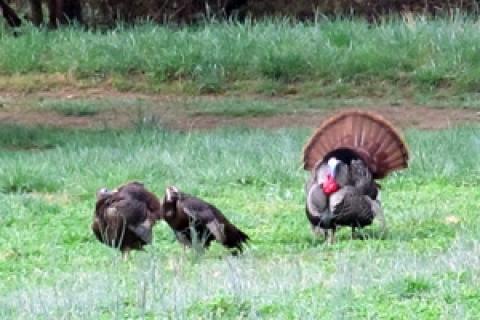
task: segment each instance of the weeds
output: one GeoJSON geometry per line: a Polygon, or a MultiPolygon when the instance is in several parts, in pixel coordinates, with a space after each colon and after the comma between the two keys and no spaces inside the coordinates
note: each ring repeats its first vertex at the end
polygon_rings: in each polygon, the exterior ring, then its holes
{"type": "Polygon", "coordinates": [[[126,89],[138,86],[127,79],[140,75],[154,83],[162,83],[174,80],[193,81],[199,93],[222,93],[233,81],[264,79],[266,84],[272,81],[279,83],[318,80],[342,84],[371,83],[377,86],[387,82],[394,86],[407,85],[414,86],[422,92],[430,92],[434,89],[447,89],[456,94],[473,93],[478,86],[477,71],[479,67],[476,55],[480,41],[477,29],[477,21],[473,18],[458,16],[451,18],[426,19],[419,17],[408,20],[388,19],[377,25],[370,25],[361,21],[344,19],[324,20],[313,23],[294,23],[284,20],[278,20],[239,24],[226,22],[207,24],[201,27],[176,29],[148,24],[127,28],[120,26],[116,29],[105,32],[94,32],[71,28],[52,33],[30,28],[24,29],[22,36],[17,38],[5,33],[0,36],[0,70],[3,75],[37,73],[74,75],[78,78],[104,79],[112,77],[120,88],[126,89]]]}

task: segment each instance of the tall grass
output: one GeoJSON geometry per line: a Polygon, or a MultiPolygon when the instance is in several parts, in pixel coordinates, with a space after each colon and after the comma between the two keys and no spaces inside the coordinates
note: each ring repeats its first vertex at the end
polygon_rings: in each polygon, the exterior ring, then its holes
{"type": "Polygon", "coordinates": [[[66,29],[55,32],[46,32],[27,27],[21,36],[16,38],[6,33],[0,34],[0,73],[6,75],[17,73],[72,73],[78,76],[97,77],[116,75],[144,74],[153,81],[161,82],[173,79],[187,79],[199,82],[208,90],[213,90],[224,81],[251,79],[270,79],[284,81],[293,81],[307,79],[319,79],[332,82],[361,82],[365,81],[388,82],[417,85],[423,88],[442,87],[452,87],[459,92],[468,92],[478,87],[480,36],[478,32],[478,23],[474,18],[457,17],[431,20],[420,17],[409,19],[388,19],[379,25],[370,25],[365,22],[339,19],[314,23],[294,23],[284,20],[240,24],[234,23],[212,23],[197,27],[171,28],[147,24],[130,28],[119,27],[105,32],[84,31],[77,29],[66,29]]]}

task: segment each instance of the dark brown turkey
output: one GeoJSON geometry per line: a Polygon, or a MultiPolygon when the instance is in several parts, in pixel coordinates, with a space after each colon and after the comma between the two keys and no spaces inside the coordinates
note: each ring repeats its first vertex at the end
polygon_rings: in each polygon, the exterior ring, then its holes
{"type": "Polygon", "coordinates": [[[97,239],[101,242],[109,246],[117,248],[121,251],[124,258],[127,258],[129,250],[141,250],[144,245],[152,243],[152,229],[156,221],[160,215],[160,202],[154,194],[146,189],[142,183],[136,182],[131,182],[111,191],[105,188],[103,188],[97,191],[97,199],[93,223],[91,227],[97,239]]]}
{"type": "Polygon", "coordinates": [[[178,241],[188,248],[194,245],[199,245],[204,248],[208,248],[211,242],[215,240],[219,242],[224,246],[233,250],[233,255],[243,251],[243,246],[250,238],[230,222],[221,212],[218,208],[198,198],[180,191],[175,186],[170,186],[166,190],[164,199],[162,205],[161,216],[173,230],[178,241]]]}
{"type": "Polygon", "coordinates": [[[381,179],[392,171],[408,167],[408,153],[404,142],[392,125],[378,115],[361,111],[350,111],[339,114],[325,121],[310,140],[304,150],[304,163],[305,169],[311,170],[311,175],[305,186],[306,198],[306,213],[315,234],[323,233],[328,242],[333,242],[336,228],[340,226],[351,226],[353,235],[356,227],[360,228],[370,225],[375,218],[379,219],[384,229],[385,223],[379,199],[379,186],[374,179],[381,179]]]}

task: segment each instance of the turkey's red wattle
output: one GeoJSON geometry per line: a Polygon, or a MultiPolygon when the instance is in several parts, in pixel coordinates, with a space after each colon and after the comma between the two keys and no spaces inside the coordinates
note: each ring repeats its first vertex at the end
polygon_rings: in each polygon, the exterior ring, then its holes
{"type": "Polygon", "coordinates": [[[325,194],[328,195],[329,195],[335,192],[339,189],[339,187],[332,175],[328,174],[325,182],[323,183],[322,188],[325,194]]]}

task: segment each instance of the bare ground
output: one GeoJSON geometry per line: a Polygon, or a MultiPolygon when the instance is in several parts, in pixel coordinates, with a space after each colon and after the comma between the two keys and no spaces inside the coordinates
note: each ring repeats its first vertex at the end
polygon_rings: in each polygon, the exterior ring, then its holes
{"type": "MultiPolygon", "coordinates": [[[[248,115],[242,116],[213,115],[188,112],[185,107],[185,103],[189,98],[163,95],[151,95],[131,93],[120,93],[102,89],[68,90],[50,92],[42,92],[31,94],[8,93],[0,94],[0,124],[16,124],[30,126],[38,125],[65,128],[127,128],[143,121],[159,120],[163,126],[177,130],[208,129],[230,126],[240,126],[256,128],[317,127],[319,123],[332,114],[345,109],[352,109],[352,105],[344,106],[340,105],[332,109],[312,109],[285,111],[270,115],[252,116],[248,115]],[[68,116],[52,110],[40,110],[30,106],[44,99],[84,99],[141,99],[148,102],[148,106],[121,108],[113,108],[100,111],[96,114],[88,116],[68,116]]],[[[453,107],[451,108],[437,108],[405,103],[394,105],[380,101],[374,104],[370,103],[360,104],[354,107],[379,113],[401,128],[440,129],[467,123],[477,123],[480,119],[480,112],[475,109],[453,107]]],[[[218,100],[223,97],[209,96],[202,96],[203,101],[218,100]]]]}
{"type": "MultiPolygon", "coordinates": [[[[382,106],[367,107],[359,106],[359,108],[379,113],[391,121],[396,125],[403,128],[438,129],[446,128],[465,123],[477,123],[480,119],[480,114],[474,110],[462,109],[435,109],[427,107],[407,105],[403,106],[382,106]]],[[[191,119],[177,119],[177,121],[183,121],[187,120],[192,128],[212,128],[222,126],[226,126],[239,125],[258,128],[306,127],[311,128],[318,127],[321,122],[334,113],[346,109],[352,109],[351,106],[337,108],[333,111],[315,111],[260,117],[248,117],[238,118],[214,116],[198,116],[191,119]]],[[[184,127],[187,122],[181,123],[177,123],[173,124],[178,128],[184,127]]]]}

